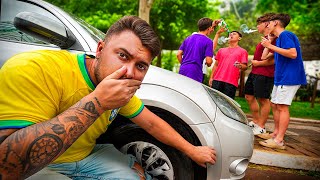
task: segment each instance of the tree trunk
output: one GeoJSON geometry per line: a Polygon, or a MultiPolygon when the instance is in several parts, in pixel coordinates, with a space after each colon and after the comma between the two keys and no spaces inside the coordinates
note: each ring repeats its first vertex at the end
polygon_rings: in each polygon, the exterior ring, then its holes
{"type": "Polygon", "coordinates": [[[156,66],[161,68],[162,61],[161,63],[161,61],[162,55],[161,50],[157,57],[157,61],[156,66]]]}
{"type": "Polygon", "coordinates": [[[244,89],[245,81],[244,83],[245,77],[245,71],[241,71],[240,76],[240,80],[239,93],[239,97],[244,97],[244,89]]]}
{"type": "Polygon", "coordinates": [[[144,20],[148,23],[149,23],[149,18],[150,10],[152,6],[153,0],[139,0],[139,17],[144,20]]]}
{"type": "Polygon", "coordinates": [[[314,108],[315,98],[316,100],[317,88],[318,80],[319,80],[316,76],[315,79],[313,93],[311,100],[311,108],[314,108]]]}

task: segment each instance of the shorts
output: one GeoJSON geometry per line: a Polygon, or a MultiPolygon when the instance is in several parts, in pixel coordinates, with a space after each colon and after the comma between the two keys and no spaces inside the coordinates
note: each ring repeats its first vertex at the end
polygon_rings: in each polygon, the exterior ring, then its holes
{"type": "Polygon", "coordinates": [[[217,90],[223,93],[233,99],[235,98],[235,95],[237,87],[231,84],[225,82],[213,80],[212,83],[212,88],[217,90]]]}
{"type": "Polygon", "coordinates": [[[257,98],[262,98],[269,99],[274,83],[274,79],[275,78],[271,77],[260,75],[250,73],[246,82],[245,87],[245,94],[250,95],[252,95],[257,98]]]}
{"type": "Polygon", "coordinates": [[[300,87],[300,85],[277,85],[279,86],[274,85],[271,96],[271,102],[275,104],[281,104],[288,105],[290,106],[295,95],[297,91],[300,87]]]}
{"type": "MultiPolygon", "coordinates": [[[[82,160],[75,162],[54,164],[50,164],[47,168],[52,171],[65,175],[72,179],[102,179],[104,180],[108,179],[117,180],[140,180],[138,172],[132,169],[133,166],[136,161],[135,157],[131,155],[126,155],[122,153],[118,150],[111,144],[97,144],[94,148],[91,154],[82,160]]],[[[145,173],[146,179],[151,179],[151,176],[145,173]]]]}

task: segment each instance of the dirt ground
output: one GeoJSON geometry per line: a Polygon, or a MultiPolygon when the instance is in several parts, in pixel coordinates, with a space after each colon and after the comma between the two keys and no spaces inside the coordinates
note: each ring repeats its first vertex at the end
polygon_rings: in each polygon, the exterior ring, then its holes
{"type": "Polygon", "coordinates": [[[245,180],[287,180],[285,179],[292,180],[319,180],[320,178],[320,172],[316,171],[308,171],[302,170],[288,169],[276,167],[260,165],[250,163],[248,168],[246,172],[246,176],[242,179],[245,180]]]}

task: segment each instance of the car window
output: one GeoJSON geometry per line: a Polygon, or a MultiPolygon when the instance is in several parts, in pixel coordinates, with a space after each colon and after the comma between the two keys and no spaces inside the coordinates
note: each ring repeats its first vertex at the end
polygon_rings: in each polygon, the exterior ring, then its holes
{"type": "Polygon", "coordinates": [[[15,27],[12,22],[0,22],[0,40],[13,41],[17,41],[29,43],[44,44],[50,44],[35,38],[22,32],[15,28],[15,27]]]}
{"type": "Polygon", "coordinates": [[[105,35],[104,33],[97,29],[92,26],[83,20],[71,14],[69,15],[74,18],[80,25],[83,29],[87,31],[93,39],[97,42],[99,42],[99,41],[104,39],[105,35]]]}
{"type": "Polygon", "coordinates": [[[27,11],[28,12],[36,12],[36,13],[44,15],[58,22],[62,22],[60,20],[46,10],[41,7],[31,3],[15,0],[1,0],[1,6],[0,27],[0,40],[18,42],[29,43],[31,44],[48,45],[56,47],[56,45],[50,44],[30,36],[16,29],[13,23],[14,18],[18,13],[27,11]]]}

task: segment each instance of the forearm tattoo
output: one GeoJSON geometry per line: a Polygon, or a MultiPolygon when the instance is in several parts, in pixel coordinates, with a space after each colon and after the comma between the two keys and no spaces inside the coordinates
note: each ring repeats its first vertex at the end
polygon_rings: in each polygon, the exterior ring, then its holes
{"type": "Polygon", "coordinates": [[[87,101],[87,98],[83,98],[83,99],[58,116],[50,120],[21,129],[0,130],[0,179],[18,179],[25,178],[40,170],[56,159],[64,152],[80,137],[83,132],[85,132],[100,115],[103,111],[97,97],[87,101]]]}

